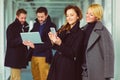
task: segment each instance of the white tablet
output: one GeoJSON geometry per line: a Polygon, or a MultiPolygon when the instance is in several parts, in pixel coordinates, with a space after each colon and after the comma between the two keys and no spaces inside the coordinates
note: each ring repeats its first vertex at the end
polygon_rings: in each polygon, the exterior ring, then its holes
{"type": "Polygon", "coordinates": [[[39,32],[23,32],[25,33],[20,33],[21,37],[23,41],[26,40],[28,40],[34,43],[34,44],[43,43],[40,36],[39,32]]]}

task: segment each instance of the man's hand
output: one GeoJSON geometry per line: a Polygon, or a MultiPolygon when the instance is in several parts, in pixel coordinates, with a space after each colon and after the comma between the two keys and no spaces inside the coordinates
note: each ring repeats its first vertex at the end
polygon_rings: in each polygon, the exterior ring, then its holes
{"type": "Polygon", "coordinates": [[[31,41],[23,41],[23,44],[26,46],[28,46],[32,48],[35,48],[34,42],[33,44],[31,41]]]}

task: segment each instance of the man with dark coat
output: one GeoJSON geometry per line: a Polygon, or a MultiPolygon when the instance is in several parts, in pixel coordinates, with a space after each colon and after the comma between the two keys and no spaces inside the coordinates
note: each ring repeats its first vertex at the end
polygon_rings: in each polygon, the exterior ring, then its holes
{"type": "Polygon", "coordinates": [[[24,45],[20,35],[21,32],[27,32],[29,28],[27,23],[26,20],[27,13],[26,10],[22,9],[19,9],[16,13],[16,18],[14,22],[9,25],[7,29],[7,34],[6,32],[7,36],[7,47],[5,59],[5,66],[10,67],[11,69],[11,71],[10,80],[21,80],[20,73],[21,75],[21,68],[25,68],[27,64],[26,62],[26,58],[28,50],[27,51],[27,46],[24,45]]]}
{"type": "Polygon", "coordinates": [[[39,32],[43,43],[41,44],[34,44],[34,45],[33,49],[30,49],[30,53],[32,54],[31,65],[32,72],[33,78],[33,80],[46,80],[48,74],[49,68],[52,58],[52,53],[51,44],[50,40],[48,36],[48,32],[50,32],[50,29],[51,27],[56,28],[56,26],[51,20],[49,14],[48,16],[48,12],[46,8],[44,7],[39,7],[36,12],[36,16],[37,16],[36,22],[35,22],[32,30],[30,31],[33,32],[39,32]]]}

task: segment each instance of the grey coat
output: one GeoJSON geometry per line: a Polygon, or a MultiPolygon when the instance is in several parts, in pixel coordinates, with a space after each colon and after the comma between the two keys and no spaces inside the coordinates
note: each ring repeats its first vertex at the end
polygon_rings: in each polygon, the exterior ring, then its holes
{"type": "MultiPolygon", "coordinates": [[[[86,60],[87,69],[88,75],[88,80],[105,80],[107,78],[112,78],[114,75],[114,51],[112,38],[109,32],[108,31],[100,21],[98,21],[92,31],[89,38],[87,48],[85,52],[86,60]]],[[[84,31],[85,29],[87,25],[84,27],[84,31]]]]}

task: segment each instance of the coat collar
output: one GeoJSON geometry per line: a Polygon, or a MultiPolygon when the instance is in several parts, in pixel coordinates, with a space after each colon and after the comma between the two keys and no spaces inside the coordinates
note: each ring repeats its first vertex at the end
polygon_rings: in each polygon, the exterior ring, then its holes
{"type": "MultiPolygon", "coordinates": [[[[51,23],[51,18],[48,14],[47,20],[46,18],[45,23],[49,23],[47,22],[51,23]]],[[[39,21],[37,17],[35,20],[36,23],[39,23],[39,21]]]]}
{"type": "Polygon", "coordinates": [[[95,31],[96,30],[102,30],[103,26],[103,24],[99,21],[98,21],[95,26],[93,30],[95,31]]]}
{"type": "MultiPolygon", "coordinates": [[[[97,21],[95,25],[96,27],[95,26],[93,30],[101,30],[103,25],[100,21],[97,21]]],[[[85,30],[87,28],[88,24],[87,24],[80,29],[85,30]]]]}
{"type": "Polygon", "coordinates": [[[21,31],[21,33],[23,28],[24,31],[25,32],[29,31],[29,26],[27,22],[26,23],[26,20],[24,24],[21,24],[19,20],[16,18],[14,22],[16,24],[14,25],[18,25],[17,26],[21,31]],[[23,26],[24,26],[25,27],[23,27],[23,26]]]}
{"type": "Polygon", "coordinates": [[[71,30],[70,30],[65,33],[72,33],[77,32],[77,29],[78,31],[80,27],[79,26],[80,22],[78,21],[71,30]]]}
{"type": "Polygon", "coordinates": [[[92,31],[92,32],[88,41],[87,50],[90,49],[90,48],[96,41],[100,36],[98,33],[95,32],[98,30],[102,30],[103,26],[103,25],[99,20],[95,25],[95,26],[92,31]]]}
{"type": "MultiPolygon", "coordinates": [[[[22,26],[22,25],[19,20],[16,18],[15,21],[15,23],[21,26],[22,26]]],[[[24,25],[23,23],[24,26],[28,26],[28,23],[25,21],[24,25]]]]}

